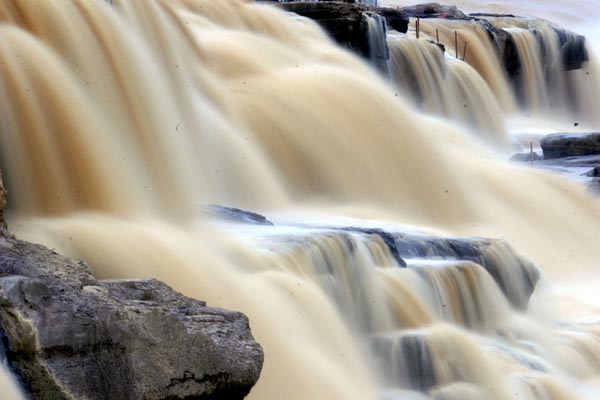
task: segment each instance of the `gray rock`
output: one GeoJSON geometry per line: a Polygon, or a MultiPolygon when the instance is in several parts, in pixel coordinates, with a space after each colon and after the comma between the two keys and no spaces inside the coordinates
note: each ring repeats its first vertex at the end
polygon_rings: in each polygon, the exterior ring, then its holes
{"type": "Polygon", "coordinates": [[[600,178],[598,177],[594,177],[591,182],[588,183],[587,187],[590,192],[595,195],[600,195],[600,178]]]}
{"type": "Polygon", "coordinates": [[[369,27],[367,21],[368,16],[377,16],[383,20],[383,28],[392,29],[405,34],[408,29],[409,20],[405,13],[393,8],[375,7],[359,3],[330,1],[320,2],[303,2],[294,2],[278,3],[278,6],[285,10],[314,20],[338,43],[370,61],[383,72],[386,72],[389,53],[385,40],[381,49],[378,45],[369,39],[369,27]]]}
{"type": "Polygon", "coordinates": [[[6,197],[7,193],[3,185],[2,172],[0,169],[0,238],[9,236],[8,232],[4,218],[4,209],[6,205],[6,197]]]}
{"type": "Polygon", "coordinates": [[[45,247],[9,239],[0,244],[0,334],[9,365],[21,379],[33,399],[243,399],[258,379],[263,364],[263,351],[252,337],[247,318],[243,314],[207,306],[202,302],[185,297],[157,280],[98,281],[94,278],[88,266],[82,262],[63,257],[45,247]]]}
{"type": "Polygon", "coordinates": [[[454,5],[442,5],[438,3],[425,3],[411,6],[403,7],[400,10],[410,17],[429,18],[436,18],[459,19],[467,19],[467,16],[454,5]]]}
{"type": "Polygon", "coordinates": [[[210,216],[220,219],[233,222],[257,225],[275,225],[264,216],[256,213],[235,208],[218,205],[209,205],[204,208],[204,212],[210,216]]]}
{"type": "Polygon", "coordinates": [[[595,166],[593,169],[581,175],[584,176],[589,177],[596,178],[600,177],[600,166],[595,166]]]}
{"type": "Polygon", "coordinates": [[[524,152],[522,153],[518,153],[513,155],[510,159],[511,161],[524,162],[535,161],[539,161],[543,159],[535,152],[532,153],[528,152],[524,152]]]}
{"type": "Polygon", "coordinates": [[[541,146],[544,154],[544,158],[548,159],[570,157],[596,155],[600,154],[600,133],[595,132],[581,134],[561,133],[557,133],[546,136],[541,140],[541,146]]]}

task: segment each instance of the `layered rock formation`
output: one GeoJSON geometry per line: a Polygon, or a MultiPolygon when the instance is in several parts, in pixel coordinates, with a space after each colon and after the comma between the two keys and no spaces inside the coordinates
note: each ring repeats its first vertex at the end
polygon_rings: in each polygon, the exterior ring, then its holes
{"type": "Polygon", "coordinates": [[[280,7],[286,10],[311,19],[315,21],[335,40],[341,45],[363,57],[372,61],[375,66],[386,73],[386,63],[390,56],[384,39],[386,27],[404,33],[408,30],[408,17],[401,11],[390,8],[375,7],[364,4],[340,2],[291,2],[289,3],[279,3],[280,7]],[[373,26],[368,20],[374,16],[381,19],[383,26],[378,26],[379,32],[372,32],[373,26]],[[373,40],[377,36],[381,36],[380,40],[373,40]]]}
{"type": "Polygon", "coordinates": [[[42,246],[24,242],[8,237],[1,213],[6,202],[5,193],[0,180],[0,220],[3,237],[0,242],[0,354],[5,353],[9,367],[20,377],[23,386],[33,399],[145,399],[243,399],[259,377],[263,361],[262,348],[253,339],[247,318],[241,313],[206,306],[203,302],[187,298],[157,280],[99,281],[93,276],[89,267],[83,262],[66,258],[42,246]]]}
{"type": "MultiPolygon", "coordinates": [[[[494,26],[490,21],[496,18],[513,18],[518,21],[536,21],[522,18],[511,14],[486,14],[480,13],[467,15],[455,6],[444,5],[437,3],[427,3],[395,9],[369,6],[365,4],[339,1],[307,2],[298,1],[277,4],[282,8],[314,20],[322,26],[337,42],[364,57],[368,59],[372,53],[369,38],[368,27],[364,19],[365,13],[376,14],[381,16],[385,19],[388,29],[393,29],[401,33],[408,32],[409,18],[439,18],[457,20],[463,20],[469,23],[479,23],[488,33],[509,76],[515,78],[521,74],[522,66],[514,39],[508,31],[494,26]]],[[[590,61],[584,37],[559,27],[553,27],[554,31],[558,38],[562,59],[562,64],[565,70],[581,69],[584,63],[590,61]]],[[[530,29],[535,33],[536,29],[533,25],[530,29]]]]}
{"type": "Polygon", "coordinates": [[[600,133],[595,132],[591,133],[580,134],[562,133],[557,133],[546,136],[541,140],[540,144],[542,148],[545,159],[549,159],[569,157],[597,155],[600,155],[600,133]]]}

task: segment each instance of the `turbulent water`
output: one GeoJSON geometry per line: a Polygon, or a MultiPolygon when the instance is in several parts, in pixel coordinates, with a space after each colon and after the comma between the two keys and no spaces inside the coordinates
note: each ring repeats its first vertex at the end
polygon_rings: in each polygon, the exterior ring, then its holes
{"type": "MultiPolygon", "coordinates": [[[[253,399],[340,399],[413,398],[454,399],[592,399],[600,366],[600,338],[597,324],[572,320],[573,314],[600,316],[592,297],[600,247],[600,205],[580,187],[547,174],[511,167],[477,138],[504,138],[504,114],[518,113],[518,105],[502,72],[493,64],[436,59],[425,46],[409,49],[429,65],[421,93],[441,85],[473,105],[472,113],[459,113],[469,129],[421,114],[410,104],[415,101],[362,61],[335,46],[315,24],[262,5],[232,0],[115,0],[112,5],[99,1],[4,0],[0,4],[0,157],[10,194],[10,226],[17,235],[87,261],[99,278],[156,277],[209,304],[240,310],[249,315],[255,337],[265,347],[266,361],[260,381],[249,396],[253,399]],[[346,223],[348,217],[359,218],[363,224],[430,227],[444,234],[500,237],[540,264],[550,282],[561,282],[561,294],[537,293],[526,313],[509,302],[482,267],[466,262],[430,269],[400,268],[381,240],[308,227],[346,223]],[[276,217],[280,227],[267,231],[204,221],[202,207],[213,202],[257,210],[276,217]],[[436,83],[435,69],[449,67],[452,83],[436,83]]],[[[520,263],[501,245],[488,255],[509,269],[520,263]]],[[[479,32],[470,32],[469,49],[476,58],[487,51],[479,32]]],[[[402,39],[389,37],[393,57],[401,51],[402,39]]],[[[445,98],[436,106],[448,114],[456,113],[445,98]]],[[[594,114],[583,108],[575,110],[593,122],[594,114]]],[[[389,72],[399,81],[404,77],[392,67],[389,72]]]]}

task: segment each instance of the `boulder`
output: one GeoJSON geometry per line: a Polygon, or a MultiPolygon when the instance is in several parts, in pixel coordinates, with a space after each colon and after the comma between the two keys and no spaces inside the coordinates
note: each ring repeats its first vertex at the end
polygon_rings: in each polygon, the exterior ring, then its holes
{"type": "Polygon", "coordinates": [[[33,399],[141,399],[243,399],[259,377],[263,361],[263,350],[253,339],[247,318],[241,313],[206,306],[203,302],[185,297],[159,281],[151,279],[102,281],[94,278],[86,263],[63,257],[45,247],[8,238],[0,244],[0,338],[8,364],[33,399]]]}
{"type": "Polygon", "coordinates": [[[545,159],[549,159],[569,157],[596,155],[600,154],[600,133],[594,132],[592,133],[575,134],[569,133],[556,133],[545,136],[541,141],[541,145],[545,159]]]}

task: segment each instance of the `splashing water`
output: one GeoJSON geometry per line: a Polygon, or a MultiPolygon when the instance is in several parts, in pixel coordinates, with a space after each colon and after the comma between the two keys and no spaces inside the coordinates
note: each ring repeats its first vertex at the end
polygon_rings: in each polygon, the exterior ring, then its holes
{"type": "MultiPolygon", "coordinates": [[[[13,0],[0,3],[0,122],[0,158],[10,192],[10,225],[19,237],[39,242],[89,262],[98,278],[155,277],[208,304],[241,310],[249,316],[256,337],[265,349],[266,359],[261,379],[250,395],[252,399],[360,399],[422,397],[440,399],[588,399],[588,384],[600,371],[599,333],[597,325],[572,322],[557,326],[543,313],[536,313],[536,296],[527,315],[510,301],[521,295],[520,280],[510,274],[503,289],[479,263],[460,262],[428,268],[413,265],[401,270],[380,237],[315,227],[338,224],[340,216],[353,216],[378,227],[382,219],[401,232],[401,225],[434,226],[443,233],[501,237],[540,263],[552,280],[577,275],[593,282],[598,256],[600,211],[598,201],[587,196],[583,189],[555,177],[509,167],[462,129],[416,112],[364,63],[336,47],[315,24],[265,6],[233,0],[118,0],[112,7],[103,2],[79,1],[13,0]],[[275,229],[212,224],[201,217],[202,206],[212,202],[268,211],[281,219],[275,229]],[[320,222],[307,228],[307,212],[320,222]]],[[[459,67],[447,62],[456,81],[477,71],[482,76],[455,84],[471,97],[475,86],[491,88],[498,102],[480,107],[510,112],[516,107],[502,75],[475,65],[459,67]]],[[[489,249],[487,256],[505,271],[517,272],[521,259],[501,245],[489,249]]],[[[473,31],[473,43],[484,40],[473,31]]]]}

